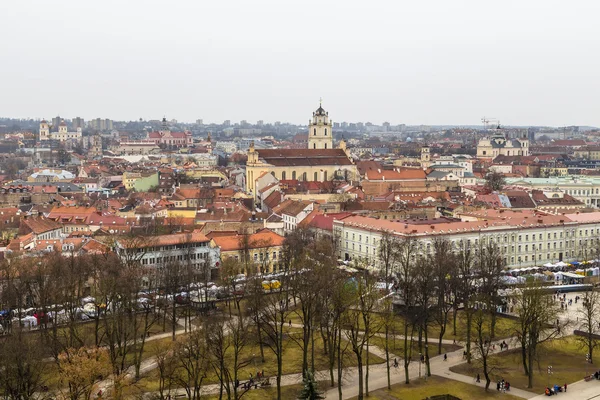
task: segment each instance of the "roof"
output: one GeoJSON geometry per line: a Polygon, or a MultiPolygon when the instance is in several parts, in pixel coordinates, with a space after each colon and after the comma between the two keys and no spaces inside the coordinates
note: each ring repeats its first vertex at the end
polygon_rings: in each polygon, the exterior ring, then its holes
{"type": "Polygon", "coordinates": [[[351,213],[337,213],[333,214],[318,214],[314,216],[308,225],[311,228],[319,229],[329,231],[333,231],[333,221],[338,219],[342,219],[346,217],[351,215],[351,213]]]}
{"type": "Polygon", "coordinates": [[[24,218],[22,221],[23,232],[27,231],[32,232],[36,235],[55,230],[60,229],[62,230],[62,225],[54,221],[44,218],[24,218]]]}
{"type": "MultiPolygon", "coordinates": [[[[263,229],[256,233],[248,235],[248,247],[252,249],[271,247],[278,247],[283,245],[285,238],[268,229],[263,229]]],[[[244,246],[243,240],[246,235],[234,235],[230,236],[217,236],[212,239],[217,246],[223,251],[232,251],[241,250],[244,246]]]]}
{"type": "Polygon", "coordinates": [[[297,201],[288,199],[273,209],[273,212],[277,214],[285,214],[287,215],[296,216],[308,207],[312,203],[309,201],[297,201]]]}
{"type": "Polygon", "coordinates": [[[426,180],[426,175],[425,171],[419,168],[400,168],[396,170],[368,170],[365,175],[365,178],[368,180],[411,180],[426,180]]]}
{"type": "Polygon", "coordinates": [[[267,163],[276,166],[309,166],[332,165],[352,165],[352,161],[349,159],[344,150],[340,149],[257,149],[259,158],[264,160],[267,163]]]}
{"type": "Polygon", "coordinates": [[[159,246],[165,246],[188,243],[193,243],[208,242],[209,240],[204,234],[196,231],[188,233],[182,233],[166,235],[162,235],[146,238],[137,236],[133,238],[128,237],[119,239],[118,241],[121,246],[125,248],[143,248],[159,246]]]}

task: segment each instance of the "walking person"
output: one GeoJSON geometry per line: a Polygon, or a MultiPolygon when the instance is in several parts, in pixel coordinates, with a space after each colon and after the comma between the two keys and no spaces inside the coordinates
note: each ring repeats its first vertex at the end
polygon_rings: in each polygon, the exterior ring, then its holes
{"type": "Polygon", "coordinates": [[[476,378],[476,383],[480,383],[480,375],[478,372],[476,378]]]}

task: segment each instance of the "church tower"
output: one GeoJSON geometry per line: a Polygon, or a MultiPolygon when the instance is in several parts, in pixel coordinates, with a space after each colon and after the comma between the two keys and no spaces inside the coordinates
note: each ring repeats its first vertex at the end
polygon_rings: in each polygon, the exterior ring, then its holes
{"type": "Polygon", "coordinates": [[[421,149],[421,155],[420,159],[422,168],[424,169],[428,168],[431,164],[431,157],[430,150],[429,146],[423,146],[421,149]]]}
{"type": "Polygon", "coordinates": [[[42,141],[49,140],[50,136],[50,130],[48,122],[44,119],[40,122],[39,137],[40,141],[42,141]]]}
{"type": "Polygon", "coordinates": [[[91,137],[91,145],[87,155],[91,157],[92,158],[101,158],[103,153],[102,150],[102,139],[100,135],[95,135],[91,137]]]}
{"type": "Polygon", "coordinates": [[[62,134],[67,134],[67,130],[68,130],[66,122],[63,120],[62,120],[59,125],[59,128],[58,132],[62,134]]]}
{"type": "Polygon", "coordinates": [[[308,145],[308,149],[333,149],[332,127],[332,123],[328,116],[328,114],[322,107],[321,102],[319,107],[313,114],[312,120],[309,120],[308,145]]]}

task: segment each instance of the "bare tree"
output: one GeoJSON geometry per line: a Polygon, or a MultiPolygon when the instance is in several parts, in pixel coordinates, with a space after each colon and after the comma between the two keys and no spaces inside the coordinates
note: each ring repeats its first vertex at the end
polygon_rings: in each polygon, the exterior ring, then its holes
{"type": "Polygon", "coordinates": [[[28,335],[19,328],[15,328],[11,334],[3,338],[3,342],[0,346],[0,368],[2,372],[0,375],[0,386],[3,390],[4,397],[11,400],[25,400],[36,399],[36,392],[40,391],[45,382],[45,372],[47,364],[40,362],[44,356],[43,347],[38,338],[32,335],[28,335]]]}
{"type": "Polygon", "coordinates": [[[600,343],[598,332],[600,332],[600,292],[594,291],[593,290],[584,293],[581,298],[582,306],[579,311],[579,314],[581,322],[579,328],[582,332],[582,335],[576,337],[580,345],[587,350],[589,363],[593,363],[593,355],[594,349],[598,347],[600,343]]]}
{"type": "Polygon", "coordinates": [[[405,381],[406,385],[410,383],[409,366],[411,360],[412,342],[412,329],[409,333],[409,328],[414,329],[414,323],[415,301],[416,297],[415,290],[415,282],[416,278],[415,265],[420,256],[417,253],[417,241],[415,237],[411,236],[405,236],[402,240],[398,249],[398,264],[397,268],[398,272],[399,290],[399,297],[402,305],[404,320],[404,359],[405,381]]]}
{"type": "Polygon", "coordinates": [[[515,332],[521,346],[522,361],[525,373],[528,377],[528,388],[533,387],[533,366],[538,354],[538,348],[540,344],[556,338],[560,335],[560,331],[566,327],[567,322],[561,323],[558,318],[561,312],[557,303],[547,291],[537,282],[533,282],[526,287],[515,294],[513,298],[518,319],[518,324],[515,332]]]}
{"type": "Polygon", "coordinates": [[[205,340],[204,333],[199,330],[193,330],[186,336],[175,343],[174,353],[178,368],[180,372],[175,374],[176,381],[186,392],[187,398],[191,400],[199,400],[201,396],[201,392],[202,384],[207,374],[209,367],[209,354],[205,340]]]}
{"type": "Polygon", "coordinates": [[[261,337],[266,347],[270,349],[276,358],[277,366],[277,374],[276,378],[277,392],[277,399],[281,400],[281,380],[283,364],[284,340],[284,327],[290,314],[290,300],[288,296],[287,290],[290,286],[290,276],[287,274],[281,277],[281,286],[280,290],[263,297],[264,304],[260,311],[258,319],[260,323],[262,333],[261,337]]]}

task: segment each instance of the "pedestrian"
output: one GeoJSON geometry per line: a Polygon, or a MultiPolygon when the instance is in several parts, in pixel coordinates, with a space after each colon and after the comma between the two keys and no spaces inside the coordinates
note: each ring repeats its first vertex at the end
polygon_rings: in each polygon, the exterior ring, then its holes
{"type": "Polygon", "coordinates": [[[564,386],[564,391],[566,394],[567,390],[567,383],[565,383],[564,386]]]}
{"type": "Polygon", "coordinates": [[[293,326],[292,325],[292,321],[290,318],[289,323],[289,327],[293,326]]]}
{"type": "Polygon", "coordinates": [[[444,354],[444,361],[447,361],[447,354],[444,354]]]}
{"type": "Polygon", "coordinates": [[[481,374],[477,373],[476,380],[477,383],[480,383],[480,375],[481,374]]]}

